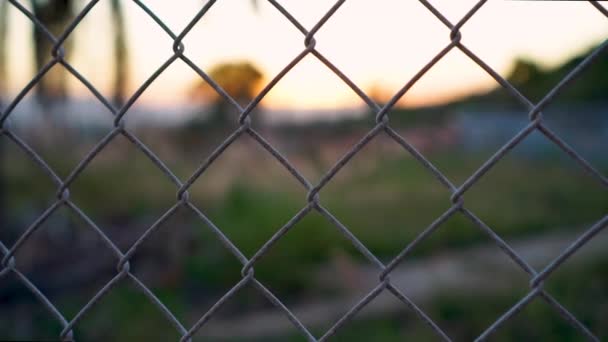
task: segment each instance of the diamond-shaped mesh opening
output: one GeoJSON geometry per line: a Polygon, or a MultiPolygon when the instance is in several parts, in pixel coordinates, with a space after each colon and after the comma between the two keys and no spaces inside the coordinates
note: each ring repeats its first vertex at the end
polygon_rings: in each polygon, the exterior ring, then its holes
{"type": "Polygon", "coordinates": [[[543,112],[545,120],[545,125],[557,139],[566,143],[584,158],[596,166],[599,172],[605,174],[607,166],[605,161],[601,154],[600,150],[607,140],[605,114],[608,110],[605,99],[601,96],[597,90],[606,87],[605,81],[600,75],[605,74],[608,69],[608,65],[605,61],[608,54],[606,49],[597,52],[600,44],[594,44],[590,47],[582,50],[567,63],[562,64],[548,71],[545,78],[555,83],[572,71],[589,54],[595,52],[599,54],[597,59],[580,72],[567,87],[563,89],[555,99],[543,112]],[[586,120],[573,120],[574,117],[584,117],[586,120]]]}
{"type": "Polygon", "coordinates": [[[78,175],[70,186],[72,199],[106,234],[122,248],[126,247],[142,233],[146,226],[152,223],[162,211],[166,210],[175,204],[177,188],[167,176],[144,154],[131,143],[126,137],[119,135],[113,138],[78,175]],[[120,198],[112,198],[117,191],[124,193],[120,198]]]}
{"type": "MultiPolygon", "coordinates": [[[[563,60],[569,58],[570,51],[586,50],[590,46],[606,39],[606,30],[593,28],[604,25],[606,18],[596,9],[588,3],[582,2],[543,3],[537,2],[531,4],[514,2],[487,1],[483,6],[462,28],[462,40],[465,45],[487,63],[504,76],[503,72],[507,71],[511,60],[521,58],[528,62],[542,60],[542,64],[537,66],[542,70],[561,64],[563,60]],[[487,44],[489,36],[501,44],[487,44]],[[564,46],[570,46],[569,50],[560,49],[564,46]],[[539,25],[539,18],[542,18],[542,25],[539,25]],[[513,25],[515,20],[518,25],[513,25]]],[[[524,95],[529,96],[532,101],[537,101],[555,85],[546,83],[530,92],[523,91],[524,95]]]]}
{"type": "Polygon", "coordinates": [[[0,174],[2,178],[1,185],[5,191],[2,200],[3,229],[0,233],[0,239],[6,244],[13,243],[37,215],[44,211],[54,200],[56,191],[56,185],[51,177],[40,168],[38,164],[29,157],[16,143],[6,136],[1,136],[0,141],[0,146],[2,162],[0,174]]]}
{"type": "MultiPolygon", "coordinates": [[[[111,100],[114,78],[113,72],[99,73],[100,69],[113,70],[116,62],[115,57],[113,27],[114,22],[112,18],[115,14],[110,2],[101,2],[93,7],[68,37],[63,45],[66,51],[65,60],[68,64],[97,89],[105,97],[111,100]],[[99,35],[99,31],[109,33],[106,35],[99,35]],[[86,37],[96,36],[92,41],[86,37]]],[[[89,96],[89,91],[83,88],[81,82],[68,72],[64,67],[60,66],[61,71],[67,79],[69,94],[91,101],[97,101],[89,96]]],[[[67,17],[73,17],[85,8],[86,2],[72,2],[73,14],[67,10],[63,13],[67,17]]],[[[51,42],[42,54],[50,60],[51,56],[51,42]]],[[[68,27],[57,24],[57,29],[68,27]]],[[[54,36],[59,37],[60,33],[58,31],[54,36]]],[[[48,13],[53,11],[47,9],[48,13]]],[[[51,27],[56,26],[51,23],[51,27]]],[[[125,34],[124,39],[128,39],[125,34]]]]}
{"type": "MultiPolygon", "coordinates": [[[[296,329],[284,313],[273,305],[263,293],[253,285],[246,285],[236,292],[228,299],[223,304],[205,324],[202,328],[193,335],[193,341],[228,341],[245,339],[249,341],[282,341],[285,336],[289,336],[290,340],[297,341],[307,341],[296,329]],[[247,308],[256,308],[248,312],[247,308]]],[[[199,312],[198,316],[192,316],[199,320],[203,314],[199,312]]]]}
{"type": "MultiPolygon", "coordinates": [[[[339,120],[341,116],[354,116],[366,109],[365,104],[353,90],[336,75],[331,72],[326,65],[315,56],[309,55],[305,57],[286,74],[267,95],[265,104],[270,108],[270,112],[267,116],[270,121],[304,123],[313,121],[330,122],[339,120]],[[306,99],[298,95],[302,93],[311,94],[306,99]]],[[[329,62],[333,63],[330,57],[324,56],[329,62]]],[[[362,88],[363,84],[354,83],[362,88]]]]}
{"type": "Polygon", "coordinates": [[[496,232],[504,238],[515,236],[531,236],[561,232],[570,232],[574,236],[604,215],[608,198],[608,194],[598,181],[583,171],[579,166],[566,156],[554,145],[546,141],[540,133],[534,132],[486,174],[464,195],[467,207],[473,211],[496,232]],[[572,195],[581,191],[587,194],[584,198],[572,195]],[[569,179],[564,184],[563,179],[569,179]],[[496,206],[503,208],[496,210],[496,206]]]}
{"type": "MultiPolygon", "coordinates": [[[[462,18],[475,6],[479,4],[479,1],[471,0],[466,0],[461,2],[457,4],[452,2],[448,0],[436,0],[427,2],[432,6],[447,19],[453,23],[457,23],[462,18]]],[[[485,3],[483,5],[483,10],[485,13],[485,8],[491,4],[485,3]]],[[[477,14],[472,17],[484,16],[481,14],[477,14]]],[[[427,16],[431,14],[427,12],[427,16]]],[[[424,4],[424,1],[419,3],[424,4]]],[[[467,25],[464,26],[466,29],[467,25]]],[[[421,4],[416,4],[419,6],[421,4]]]]}
{"type": "Polygon", "coordinates": [[[411,293],[413,300],[430,301],[436,293],[449,292],[474,294],[487,288],[489,292],[507,289],[527,291],[527,279],[524,272],[506,255],[500,251],[499,247],[486,231],[473,223],[461,213],[456,212],[433,230],[430,235],[424,235],[428,227],[420,227],[416,233],[423,239],[404,241],[407,253],[392,273],[390,278],[395,278],[395,283],[402,287],[406,293],[411,293]]]}
{"type": "MultiPolygon", "coordinates": [[[[591,242],[547,279],[546,284],[547,292],[551,293],[557,301],[569,310],[584,324],[601,339],[605,338],[608,332],[602,323],[601,317],[606,310],[605,295],[604,289],[607,281],[605,267],[607,258],[601,250],[605,243],[607,237],[605,232],[596,236],[596,240],[591,242]]],[[[549,327],[553,325],[551,321],[543,318],[544,325],[549,327]]],[[[579,332],[572,332],[577,338],[581,338],[579,332]]],[[[537,313],[540,317],[543,313],[537,313]]]]}
{"type": "MultiPolygon", "coordinates": [[[[37,95],[35,90],[30,90],[16,105],[9,115],[5,124],[10,130],[52,168],[59,177],[66,177],[72,170],[102,138],[111,131],[112,115],[102,104],[93,98],[87,97],[59,100],[48,102],[37,95]],[[69,154],[64,153],[64,150],[70,150],[69,154]]],[[[77,93],[84,93],[88,91],[83,85],[78,83],[73,86],[78,89],[77,93]]],[[[63,67],[55,64],[50,70],[62,71],[63,67]]],[[[41,80],[49,79],[54,77],[47,73],[41,80]]],[[[65,76],[72,79],[71,75],[65,76]]]]}
{"type": "MultiPolygon", "coordinates": [[[[172,159],[169,153],[162,154],[162,141],[169,139],[174,139],[182,133],[178,131],[182,126],[198,119],[207,119],[208,103],[198,103],[193,93],[196,86],[204,81],[198,74],[182,61],[176,60],[148,86],[129,110],[126,116],[127,126],[151,148],[158,150],[163,159],[172,159]],[[153,139],[155,131],[161,136],[167,136],[170,138],[160,139],[153,139]],[[175,132],[173,136],[166,133],[175,132]]],[[[171,55],[167,55],[165,59],[153,65],[155,69],[167,60],[171,55]]],[[[141,85],[146,79],[134,82],[141,85]]],[[[144,77],[149,77],[151,73],[147,72],[144,77]]],[[[231,124],[236,127],[235,120],[231,124]]],[[[202,136],[208,136],[208,132],[202,136]]]]}
{"type": "Polygon", "coordinates": [[[244,133],[235,141],[197,178],[189,189],[191,199],[228,237],[233,238],[236,244],[248,256],[259,248],[268,238],[304,206],[306,193],[301,185],[275,158],[247,133],[244,133]],[[249,230],[251,234],[242,233],[249,230]]]}
{"type": "Polygon", "coordinates": [[[50,340],[56,337],[62,329],[61,325],[29,290],[19,280],[16,276],[12,274],[4,277],[0,287],[0,292],[4,309],[0,311],[0,331],[5,339],[12,340],[50,340]]]}
{"type": "Polygon", "coordinates": [[[53,212],[27,239],[17,250],[14,256],[16,260],[16,266],[51,302],[55,304],[60,312],[68,317],[73,317],[80,309],[95,293],[111,279],[115,264],[118,260],[112,251],[92,228],[78,218],[69,208],[61,207],[53,212]]]}
{"type": "Polygon", "coordinates": [[[207,211],[210,219],[231,239],[244,254],[250,256],[268,240],[278,230],[296,214],[301,208],[298,202],[304,202],[288,193],[277,193],[260,191],[245,185],[237,183],[230,188],[223,198],[219,199],[218,204],[209,204],[207,211]],[[248,234],[242,234],[245,230],[248,234]]]}
{"type": "MultiPolygon", "coordinates": [[[[312,28],[329,9],[336,2],[330,1],[314,0],[305,5],[296,1],[291,1],[279,2],[280,7],[284,9],[299,21],[302,25],[308,29],[312,28]]],[[[278,13],[276,7],[272,3],[266,4],[262,3],[262,8],[267,11],[278,13]]],[[[290,25],[283,18],[282,20],[286,22],[286,27],[290,25]]]]}
{"type": "MultiPolygon", "coordinates": [[[[443,110],[455,114],[486,115],[498,111],[504,111],[518,117],[526,113],[526,106],[507,89],[500,85],[495,78],[484,70],[473,60],[462,51],[457,48],[453,48],[419,79],[403,98],[403,104],[411,107],[422,101],[431,104],[429,109],[443,110]],[[435,88],[434,81],[441,81],[445,86],[439,91],[435,88]]],[[[501,75],[508,80],[514,71],[514,66],[509,65],[509,69],[501,75]]],[[[436,55],[446,45],[435,50],[436,55]]],[[[495,68],[494,64],[489,67],[495,68]]]]}
{"type": "MultiPolygon", "coordinates": [[[[275,10],[263,4],[259,11],[252,11],[248,4],[241,4],[226,2],[218,2],[213,4],[186,36],[183,41],[185,48],[185,56],[193,63],[205,72],[210,72],[215,67],[228,63],[248,62],[261,71],[264,78],[261,82],[261,87],[265,84],[303,50],[301,34],[275,10]],[[235,25],[226,31],[223,26],[228,19],[235,25]],[[261,48],[258,46],[267,44],[272,41],[272,48],[261,48]],[[224,31],[221,36],[214,34],[218,29],[224,31]],[[277,30],[277,26],[284,29],[277,30]]],[[[235,96],[235,92],[227,91],[230,95],[235,96]]]]}
{"type": "Polygon", "coordinates": [[[478,336],[504,311],[515,303],[520,298],[517,295],[503,294],[498,295],[494,293],[490,295],[483,293],[476,293],[475,295],[461,296],[445,293],[437,296],[429,305],[433,308],[428,312],[438,318],[438,324],[444,327],[452,339],[465,340],[473,340],[478,336]]]}
{"type": "MultiPolygon", "coordinates": [[[[403,303],[387,292],[383,292],[376,298],[374,302],[360,311],[353,321],[349,322],[339,330],[330,340],[345,341],[356,340],[366,340],[399,341],[420,338],[429,341],[435,341],[441,339],[403,303]]],[[[321,335],[325,331],[320,331],[321,335]]]]}
{"type": "Polygon", "coordinates": [[[460,50],[454,48],[420,78],[403,97],[401,101],[405,108],[398,107],[389,111],[390,123],[405,138],[444,173],[457,186],[474,172],[479,166],[530,124],[526,106],[510,91],[502,86],[491,76],[460,50]],[[425,94],[433,94],[434,82],[437,78],[443,80],[447,88],[453,88],[452,96],[456,99],[447,99],[440,95],[436,96],[439,103],[423,107],[412,106],[420,97],[426,98],[425,94]],[[466,83],[469,89],[462,89],[466,83]],[[465,82],[470,78],[475,82],[465,82]]]}
{"type": "Polygon", "coordinates": [[[240,271],[242,266],[234,256],[222,245],[220,241],[192,210],[182,207],[173,212],[170,217],[147,235],[134,254],[131,264],[132,272],[167,308],[181,322],[186,325],[191,325],[229,289],[240,280],[240,271]]]}
{"type": "MultiPolygon", "coordinates": [[[[358,284],[352,284],[355,280],[370,284],[373,280],[359,278],[357,270],[359,264],[370,265],[367,261],[363,260],[363,255],[355,249],[351,242],[346,239],[336,227],[318,212],[312,211],[307,214],[287,231],[254,265],[256,277],[271,289],[280,298],[285,299],[285,303],[301,306],[306,304],[309,298],[322,298],[327,295],[334,295],[343,294],[343,291],[362,291],[358,284]]],[[[280,226],[276,226],[275,231],[279,230],[280,226]]],[[[306,319],[302,322],[307,325],[306,319]]]]}
{"type": "MultiPolygon", "coordinates": [[[[444,28],[436,23],[436,19],[429,15],[426,9],[415,2],[388,1],[381,6],[370,6],[363,2],[345,2],[326,25],[315,35],[318,42],[318,51],[334,64],[356,84],[372,95],[376,95],[381,100],[386,100],[384,97],[393,95],[406,81],[410,79],[448,43],[444,28]],[[360,13],[366,13],[367,19],[361,21],[360,13]],[[346,31],[351,39],[343,39],[346,31]],[[401,64],[400,68],[393,68],[397,64],[401,64]],[[373,21],[374,25],[364,24],[373,21]],[[417,34],[418,30],[426,34],[417,34]],[[397,38],[400,43],[394,43],[397,38]],[[410,53],[415,48],[416,53],[410,53]],[[368,63],[371,59],[375,63],[368,63]],[[409,46],[408,50],[402,47],[409,46]]],[[[459,69],[452,69],[453,72],[459,69]]]]}
{"type": "Polygon", "coordinates": [[[513,318],[498,330],[495,335],[495,339],[504,339],[508,340],[519,339],[545,339],[554,340],[558,339],[573,340],[584,340],[584,335],[582,335],[571,326],[551,307],[541,300],[537,299],[532,302],[513,318]]]}
{"type": "MultiPolygon", "coordinates": [[[[363,137],[374,124],[373,116],[368,111],[368,105],[345,83],[317,58],[309,55],[305,57],[268,92],[259,110],[264,120],[254,125],[268,142],[284,155],[297,170],[310,181],[315,181],[324,173],[359,140],[363,137]],[[316,94],[311,102],[307,103],[297,95],[302,92],[316,94]],[[337,96],[328,96],[329,92],[339,92],[337,96]]],[[[253,113],[254,120],[257,113],[253,113]]]]}
{"type": "Polygon", "coordinates": [[[403,244],[411,240],[430,222],[450,207],[449,191],[405,150],[385,134],[380,133],[344,167],[320,193],[321,198],[320,202],[332,213],[372,251],[382,258],[391,257],[403,248],[403,244]],[[392,235],[392,239],[382,238],[387,234],[392,235]]]}
{"type": "Polygon", "coordinates": [[[99,340],[115,339],[123,341],[132,340],[153,340],[157,339],[170,340],[178,339],[180,335],[161,313],[158,308],[127,279],[125,279],[95,305],[82,319],[74,333],[86,339],[99,340]],[[132,323],[135,316],[137,328],[133,329],[128,328],[132,323]]]}

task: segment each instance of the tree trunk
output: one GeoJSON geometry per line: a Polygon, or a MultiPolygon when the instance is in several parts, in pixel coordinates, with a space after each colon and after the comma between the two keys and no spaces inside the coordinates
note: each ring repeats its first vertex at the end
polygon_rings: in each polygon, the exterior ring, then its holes
{"type": "MultiPolygon", "coordinates": [[[[6,96],[7,86],[6,88],[7,80],[6,66],[7,34],[7,1],[1,1],[0,4],[0,114],[5,108],[4,100],[6,96]]],[[[7,225],[5,193],[5,186],[6,182],[4,172],[5,159],[4,152],[4,146],[7,142],[7,138],[0,134],[0,227],[6,227],[7,225]]]]}
{"type": "MultiPolygon", "coordinates": [[[[63,32],[73,18],[73,0],[57,0],[46,2],[31,0],[32,7],[34,15],[42,25],[56,37],[63,33],[63,32]]],[[[55,67],[40,80],[36,88],[36,93],[39,100],[44,106],[51,105],[55,102],[65,100],[67,95],[66,76],[66,71],[55,67]]],[[[36,71],[37,72],[47,63],[51,60],[51,51],[52,43],[41,29],[34,25],[33,36],[36,71]]],[[[69,43],[67,40],[64,44],[67,56],[70,50],[69,43]]]]}
{"type": "Polygon", "coordinates": [[[126,32],[123,11],[122,13],[122,8],[118,0],[112,0],[112,17],[114,40],[114,58],[115,68],[113,102],[119,106],[124,105],[128,82],[128,54],[126,40],[126,32]]]}

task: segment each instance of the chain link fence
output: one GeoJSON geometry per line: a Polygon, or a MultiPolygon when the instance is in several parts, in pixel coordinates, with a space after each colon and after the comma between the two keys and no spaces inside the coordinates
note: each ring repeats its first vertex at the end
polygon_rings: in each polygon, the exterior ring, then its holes
{"type": "MultiPolygon", "coordinates": [[[[120,282],[131,282],[159,309],[180,335],[182,341],[189,341],[213,317],[221,306],[245,286],[253,286],[283,312],[297,330],[309,341],[326,341],[383,292],[389,292],[411,310],[443,340],[452,340],[417,304],[391,282],[391,273],[420,243],[431,235],[454,214],[460,213],[494,241],[507,256],[530,276],[530,291],[483,332],[476,340],[485,340],[536,298],[542,299],[573,327],[590,340],[600,340],[588,328],[543,288],[543,282],[569,258],[608,225],[608,214],[591,226],[543,269],[534,269],[508,244],[466,206],[465,195],[486,173],[534,131],[538,131],[599,182],[599,186],[608,187],[608,179],[544,124],[542,110],[608,47],[608,40],[602,43],[537,103],[533,103],[461,42],[461,29],[488,1],[479,1],[456,23],[451,22],[428,0],[419,0],[438,20],[438,25],[445,25],[450,31],[448,44],[440,51],[384,105],[380,106],[316,48],[315,35],[343,4],[345,0],[337,1],[312,28],[307,29],[276,0],[267,1],[302,33],[304,49],[271,80],[247,106],[243,107],[187,56],[183,39],[217,1],[207,1],[182,32],[174,32],[140,0],[133,0],[173,41],[173,55],[152,74],[120,108],[116,108],[80,73],[65,60],[62,45],[100,0],[90,1],[60,36],[55,36],[37,20],[31,12],[16,0],[7,1],[29,19],[53,45],[52,58],[2,111],[0,119],[2,143],[13,143],[34,162],[55,183],[57,190],[56,200],[24,232],[11,247],[0,242],[2,256],[0,279],[12,274],[37,297],[40,303],[63,327],[59,337],[63,340],[75,340],[73,330],[80,320],[120,282]],[[389,119],[391,109],[413,85],[441,59],[455,49],[460,50],[495,80],[529,112],[529,123],[497,151],[461,185],[456,185],[391,126],[389,119]],[[451,207],[436,219],[387,264],[383,263],[322,204],[319,193],[350,160],[367,144],[380,135],[386,135],[396,142],[451,192],[451,207]],[[314,56],[345,83],[376,113],[375,122],[366,135],[354,145],[314,184],[305,178],[280,151],[267,141],[251,124],[251,113],[271,89],[307,55],[314,56]],[[295,314],[255,276],[255,265],[295,224],[312,211],[316,211],[329,220],[365,258],[377,266],[378,284],[321,336],[314,336],[295,314]],[[307,191],[307,204],[250,257],[245,256],[207,216],[189,200],[189,188],[230,145],[243,135],[249,135],[294,177],[307,191]],[[129,109],[146,90],[171,64],[182,62],[189,66],[222,97],[239,111],[238,128],[224,139],[187,180],[180,180],[161,159],[124,125],[129,109]],[[242,264],[242,279],[227,292],[191,327],[184,326],[153,292],[131,271],[130,262],[140,246],[180,208],[189,208],[216,235],[219,240],[242,264]],[[70,186],[108,144],[120,135],[124,136],[160,170],[176,186],[176,203],[158,218],[126,251],[120,250],[98,225],[70,199],[70,186]],[[5,124],[15,107],[49,70],[59,64],[80,81],[113,117],[114,126],[79,163],[65,179],[61,179],[38,153],[5,124]],[[35,284],[16,267],[15,254],[54,212],[64,206],[85,221],[113,252],[118,260],[115,276],[92,297],[74,317],[65,317],[35,284]]],[[[596,1],[588,2],[608,19],[608,10],[596,1]]]]}

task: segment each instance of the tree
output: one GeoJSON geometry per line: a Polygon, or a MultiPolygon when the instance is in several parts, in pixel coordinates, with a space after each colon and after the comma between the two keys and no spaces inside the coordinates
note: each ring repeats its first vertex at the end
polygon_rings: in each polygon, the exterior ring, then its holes
{"type": "Polygon", "coordinates": [[[515,60],[515,61],[511,71],[508,77],[508,81],[516,86],[520,86],[532,82],[536,82],[539,78],[543,76],[543,72],[537,64],[533,61],[527,59],[519,58],[515,60]]]}
{"type": "MultiPolygon", "coordinates": [[[[235,62],[231,63],[222,63],[210,69],[209,76],[242,106],[245,106],[256,96],[259,84],[263,77],[262,72],[256,67],[248,62],[235,62]]],[[[228,124],[235,121],[238,113],[231,103],[227,101],[214,90],[210,85],[203,81],[201,81],[194,86],[191,93],[194,98],[210,104],[210,122],[216,124],[228,124]]]]}
{"type": "MultiPolygon", "coordinates": [[[[114,86],[112,98],[118,104],[124,102],[128,80],[128,56],[126,44],[126,37],[123,12],[118,0],[111,0],[113,34],[114,74],[114,86]]],[[[75,17],[75,5],[78,0],[30,0],[32,10],[35,17],[55,36],[60,35],[75,17]]],[[[67,98],[66,71],[61,68],[54,68],[37,84],[36,93],[37,99],[43,104],[49,105],[67,98]]],[[[41,29],[33,24],[34,62],[36,70],[40,70],[44,65],[50,61],[52,44],[41,29]]],[[[6,82],[7,16],[7,1],[3,0],[0,4],[0,83],[2,83],[6,82]]],[[[70,40],[65,42],[66,58],[72,51],[70,40]]],[[[4,88],[0,84],[0,91],[4,88]]]]}
{"type": "Polygon", "coordinates": [[[6,81],[6,54],[7,28],[8,24],[7,23],[7,1],[0,1],[0,106],[2,106],[2,102],[4,93],[6,91],[5,87],[6,81]]]}
{"type": "MultiPolygon", "coordinates": [[[[6,41],[7,17],[6,11],[7,1],[1,1],[0,3],[0,113],[4,107],[3,98],[4,93],[6,90],[4,86],[6,78],[6,53],[5,44],[1,43],[6,41]]],[[[5,192],[6,184],[5,186],[4,163],[4,144],[0,142],[0,221],[7,225],[5,192]]],[[[4,138],[1,135],[0,138],[4,138]]]]}
{"type": "MultiPolygon", "coordinates": [[[[125,98],[128,79],[128,56],[126,44],[126,37],[123,12],[118,0],[111,0],[112,19],[113,29],[114,78],[113,101],[117,104],[122,104],[125,98]]],[[[30,0],[31,7],[35,17],[56,37],[61,34],[74,18],[75,4],[76,0],[30,0]]],[[[60,67],[54,67],[46,76],[41,79],[36,88],[36,97],[41,104],[48,106],[63,100],[67,97],[66,75],[67,71],[60,67]]],[[[3,95],[6,91],[7,73],[7,57],[8,9],[8,0],[0,0],[0,109],[2,106],[3,95]]],[[[40,29],[33,24],[34,62],[35,70],[40,70],[51,58],[51,52],[52,44],[40,29]]],[[[6,222],[4,197],[3,176],[0,169],[0,222],[6,222]]],[[[65,41],[66,56],[72,51],[70,41],[65,41]]],[[[4,160],[3,144],[0,144],[0,161],[4,160]]]]}

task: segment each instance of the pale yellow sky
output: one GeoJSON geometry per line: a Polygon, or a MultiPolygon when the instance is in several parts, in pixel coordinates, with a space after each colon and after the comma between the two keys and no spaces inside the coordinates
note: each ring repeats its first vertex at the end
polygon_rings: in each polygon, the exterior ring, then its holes
{"type": "MultiPolygon", "coordinates": [[[[348,0],[316,35],[318,49],[365,91],[376,85],[392,93],[398,89],[438,52],[449,43],[449,30],[416,0],[348,0]]],[[[525,56],[537,60],[546,66],[556,65],[571,55],[583,51],[592,44],[608,38],[608,19],[586,1],[520,1],[490,0],[462,29],[463,43],[495,69],[505,76],[515,56],[525,56]]],[[[250,0],[219,0],[185,39],[186,54],[204,70],[226,60],[250,60],[261,68],[270,79],[304,48],[304,37],[270,4],[260,0],[257,12],[253,10],[250,0]]],[[[363,103],[354,93],[313,56],[308,56],[268,94],[265,104],[277,108],[309,109],[359,106],[363,103]]],[[[459,51],[454,50],[441,61],[405,96],[404,103],[414,105],[428,103],[494,85],[488,75],[459,51]]],[[[111,76],[109,3],[102,0],[76,30],[76,48],[71,63],[105,93],[109,94],[111,76]]],[[[172,54],[172,41],[143,11],[130,1],[124,1],[131,57],[132,91],[172,54]]],[[[9,6],[9,86],[14,93],[31,78],[34,72],[31,63],[31,29],[27,19],[9,6]]],[[[189,89],[198,76],[178,59],[149,89],[141,98],[142,103],[170,105],[185,103],[189,89]]],[[[176,32],[182,29],[205,2],[198,0],[145,0],[146,4],[176,32]]],[[[324,0],[281,0],[282,4],[307,28],[311,28],[335,1],[324,0]]],[[[433,4],[455,23],[477,0],[432,0],[433,4]]],[[[70,84],[74,93],[86,96],[86,89],[75,80],[70,84]]]]}

